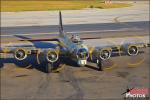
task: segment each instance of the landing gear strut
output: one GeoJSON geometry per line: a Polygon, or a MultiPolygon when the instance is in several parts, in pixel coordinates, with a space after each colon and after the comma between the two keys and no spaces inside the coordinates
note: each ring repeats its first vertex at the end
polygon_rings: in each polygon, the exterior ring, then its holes
{"type": "Polygon", "coordinates": [[[48,62],[46,65],[46,72],[49,73],[56,71],[60,66],[61,62],[59,58],[56,62],[48,62]]]}
{"type": "Polygon", "coordinates": [[[54,67],[53,63],[47,63],[46,68],[46,72],[48,73],[52,72],[52,71],[54,67]]]}
{"type": "Polygon", "coordinates": [[[102,60],[101,59],[99,60],[98,58],[97,63],[98,71],[103,71],[102,60]]]}

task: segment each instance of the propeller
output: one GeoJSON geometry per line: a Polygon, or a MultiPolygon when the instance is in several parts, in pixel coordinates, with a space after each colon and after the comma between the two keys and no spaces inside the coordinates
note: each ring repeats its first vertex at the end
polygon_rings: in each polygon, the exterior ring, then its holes
{"type": "Polygon", "coordinates": [[[46,69],[47,67],[46,71],[47,70],[48,73],[53,71],[54,70],[58,68],[60,63],[58,62],[60,62],[58,58],[59,58],[59,54],[60,52],[57,48],[55,49],[49,49],[46,53],[46,58],[48,62],[47,65],[46,69]],[[54,68],[54,66],[55,66],[55,67],[54,68]]]}
{"type": "Polygon", "coordinates": [[[128,45],[128,48],[127,52],[129,56],[133,56],[137,55],[139,51],[138,52],[138,47],[134,45],[130,45],[129,47],[128,45]]]}
{"type": "Polygon", "coordinates": [[[97,61],[97,65],[100,71],[106,70],[110,70],[116,68],[117,66],[116,62],[115,64],[114,62],[115,61],[113,61],[110,59],[109,59],[111,56],[112,49],[110,48],[103,48],[105,49],[101,49],[99,53],[97,61]]]}
{"type": "Polygon", "coordinates": [[[129,61],[127,63],[128,67],[134,68],[132,67],[137,67],[142,64],[145,60],[145,58],[144,53],[139,55],[134,56],[130,56],[129,61]]]}
{"type": "Polygon", "coordinates": [[[58,59],[58,51],[54,50],[48,50],[47,55],[46,53],[46,58],[48,62],[53,63],[57,61],[58,59]]]}
{"type": "Polygon", "coordinates": [[[103,48],[105,49],[101,49],[99,53],[99,57],[101,60],[105,60],[109,59],[111,55],[111,50],[112,52],[111,48],[106,48],[108,49],[103,48]]]}
{"type": "Polygon", "coordinates": [[[132,67],[137,67],[145,61],[144,51],[145,53],[145,51],[141,49],[143,48],[139,48],[139,45],[143,45],[144,44],[142,38],[142,37],[137,36],[135,37],[130,39],[126,39],[126,41],[124,41],[124,44],[128,44],[126,48],[127,48],[127,53],[130,57],[128,61],[127,59],[127,63],[128,67],[134,68],[132,67]],[[129,43],[130,42],[132,43],[129,43]],[[138,55],[139,54],[141,55],[138,55]]]}

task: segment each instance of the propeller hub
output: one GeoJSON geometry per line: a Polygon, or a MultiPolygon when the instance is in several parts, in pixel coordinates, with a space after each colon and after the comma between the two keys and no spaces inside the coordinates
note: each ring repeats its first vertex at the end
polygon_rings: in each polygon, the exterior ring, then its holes
{"type": "Polygon", "coordinates": [[[131,56],[139,54],[138,53],[138,48],[135,46],[129,46],[128,50],[128,54],[131,56]]]}
{"type": "Polygon", "coordinates": [[[18,60],[24,60],[27,56],[26,51],[23,49],[19,49],[15,51],[14,57],[18,60]]]}
{"type": "Polygon", "coordinates": [[[58,53],[54,50],[49,50],[47,53],[47,58],[48,62],[51,62],[52,63],[57,61],[58,59],[58,53]]]}
{"type": "Polygon", "coordinates": [[[111,51],[109,50],[101,50],[99,55],[100,59],[105,60],[109,59],[111,55],[111,51]]]}

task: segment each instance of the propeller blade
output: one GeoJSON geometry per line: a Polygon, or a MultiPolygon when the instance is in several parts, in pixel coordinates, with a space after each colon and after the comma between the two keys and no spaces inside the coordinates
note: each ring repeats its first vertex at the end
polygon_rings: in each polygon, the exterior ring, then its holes
{"type": "Polygon", "coordinates": [[[89,50],[89,54],[90,60],[93,60],[93,58],[92,54],[94,50],[94,47],[91,47],[89,50]]]}
{"type": "Polygon", "coordinates": [[[109,60],[103,61],[103,66],[105,66],[104,70],[111,70],[119,66],[112,60],[110,58],[109,60]]]}
{"type": "Polygon", "coordinates": [[[145,56],[142,54],[134,56],[130,56],[130,59],[127,64],[129,68],[137,67],[145,61],[145,56]]]}

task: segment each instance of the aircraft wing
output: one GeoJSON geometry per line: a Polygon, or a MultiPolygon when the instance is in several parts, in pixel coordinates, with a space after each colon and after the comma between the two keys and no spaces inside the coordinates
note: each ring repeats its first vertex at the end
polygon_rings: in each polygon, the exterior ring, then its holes
{"type": "MultiPolygon", "coordinates": [[[[1,54],[4,54],[4,55],[6,58],[5,54],[11,54],[10,55],[6,57],[13,58],[14,58],[19,61],[23,61],[24,60],[29,58],[27,57],[35,56],[36,58],[37,63],[39,64],[44,61],[52,63],[57,61],[59,58],[63,56],[63,53],[65,53],[65,50],[59,48],[58,45],[59,44],[47,42],[39,42],[35,41],[37,42],[32,42],[32,44],[30,43],[31,44],[26,43],[26,44],[24,43],[20,44],[22,43],[17,43],[13,45],[14,44],[9,44],[1,46],[0,51],[1,54]]],[[[2,57],[4,56],[0,56],[2,57]]]]}
{"type": "Polygon", "coordinates": [[[60,41],[58,39],[55,38],[51,39],[23,39],[19,41],[28,41],[32,42],[37,41],[60,41]]]}
{"type": "MultiPolygon", "coordinates": [[[[19,41],[32,41],[30,42],[39,41],[60,41],[56,38],[49,39],[45,38],[47,39],[22,39],[19,41]]],[[[101,37],[84,37],[82,38],[81,39],[81,40],[85,40],[94,39],[101,39],[101,37]]]]}
{"type": "Polygon", "coordinates": [[[15,43],[10,43],[2,45],[1,44],[0,53],[14,53],[14,51],[18,50],[16,49],[21,49],[25,50],[29,52],[30,50],[30,52],[32,51],[34,52],[40,49],[42,50],[45,49],[52,48],[56,48],[58,45],[56,43],[46,42],[49,41],[59,41],[55,38],[51,39],[32,39],[24,36],[16,35],[14,36],[17,37],[21,39],[21,40],[15,43]]]}
{"type": "Polygon", "coordinates": [[[147,41],[141,41],[137,40],[137,41],[132,40],[132,42],[130,39],[126,41],[123,41],[121,44],[121,42],[116,40],[114,43],[114,41],[115,39],[110,41],[108,38],[107,41],[104,41],[104,39],[95,41],[89,45],[91,43],[88,41],[85,43],[90,46],[87,47],[89,47],[89,51],[90,57],[91,60],[96,59],[106,60],[110,58],[111,57],[121,56],[125,55],[134,56],[138,54],[144,50],[142,48],[150,47],[150,45],[148,39],[144,39],[147,41]]]}
{"type": "MultiPolygon", "coordinates": [[[[21,61],[22,60],[26,59],[29,55],[41,55],[45,57],[44,59],[47,59],[47,61],[52,62],[54,62],[54,60],[58,59],[58,54],[60,57],[60,51],[63,51],[59,48],[58,43],[59,42],[51,42],[54,41],[58,41],[58,40],[54,38],[55,39],[32,39],[24,36],[16,35],[15,35],[16,37],[21,38],[21,40],[15,43],[10,43],[1,45],[0,52],[1,53],[9,54],[13,54],[14,58],[21,61]],[[52,54],[53,58],[49,56],[51,56],[52,54]]],[[[64,50],[63,52],[65,52],[64,50]]]]}

